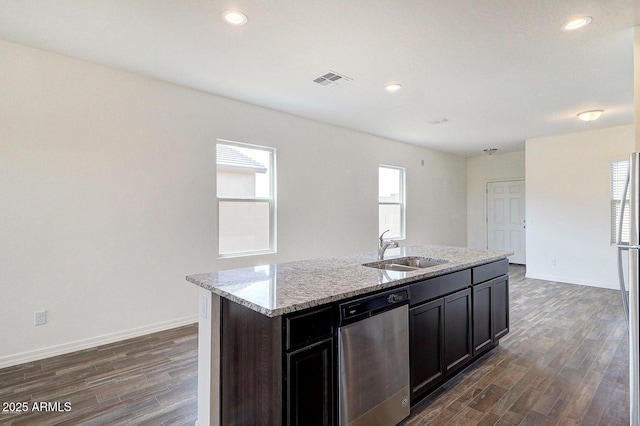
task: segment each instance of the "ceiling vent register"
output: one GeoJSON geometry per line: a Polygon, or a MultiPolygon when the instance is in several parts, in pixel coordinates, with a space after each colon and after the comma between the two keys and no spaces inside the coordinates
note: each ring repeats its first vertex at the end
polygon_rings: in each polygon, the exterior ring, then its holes
{"type": "Polygon", "coordinates": [[[333,71],[329,71],[329,72],[313,80],[315,82],[325,87],[336,87],[348,83],[352,81],[352,79],[344,75],[337,73],[333,71]]]}

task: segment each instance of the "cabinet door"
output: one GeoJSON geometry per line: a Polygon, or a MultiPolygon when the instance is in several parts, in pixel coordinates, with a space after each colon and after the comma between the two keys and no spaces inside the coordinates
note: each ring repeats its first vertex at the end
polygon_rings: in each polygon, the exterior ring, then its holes
{"type": "Polygon", "coordinates": [[[493,313],[494,335],[494,342],[498,344],[498,340],[509,332],[509,302],[508,277],[506,274],[505,276],[496,278],[493,282],[492,286],[493,290],[493,313]]]}
{"type": "Polygon", "coordinates": [[[508,284],[508,276],[504,275],[473,287],[473,338],[474,356],[498,344],[498,340],[509,332],[509,307],[508,284]]]}
{"type": "Polygon", "coordinates": [[[333,425],[333,341],[331,338],[303,349],[287,354],[287,389],[288,425],[316,425],[320,426],[333,425]]]}
{"type": "Polygon", "coordinates": [[[410,347],[411,395],[412,401],[444,377],[444,299],[441,298],[409,310],[410,326],[410,347]]]}
{"type": "Polygon", "coordinates": [[[465,289],[444,298],[444,353],[445,371],[447,374],[455,371],[461,368],[470,361],[473,353],[471,334],[471,293],[470,289],[465,289]]]}
{"type": "Polygon", "coordinates": [[[492,280],[484,283],[473,286],[472,292],[473,306],[473,339],[474,355],[478,354],[492,346],[494,342],[494,315],[492,306],[494,298],[492,280]]]}

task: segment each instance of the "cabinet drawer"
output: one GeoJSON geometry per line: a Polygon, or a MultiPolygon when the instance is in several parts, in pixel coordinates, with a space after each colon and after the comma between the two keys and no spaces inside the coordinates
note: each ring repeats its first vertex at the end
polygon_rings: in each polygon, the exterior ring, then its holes
{"type": "Polygon", "coordinates": [[[503,259],[498,261],[489,263],[472,268],[472,274],[473,284],[476,284],[507,274],[509,266],[508,259],[503,259]]]}
{"type": "Polygon", "coordinates": [[[333,335],[334,329],[334,307],[328,307],[322,309],[309,311],[298,314],[294,314],[286,318],[286,350],[290,350],[305,346],[333,335]]]}
{"type": "Polygon", "coordinates": [[[471,282],[471,270],[468,269],[424,280],[416,283],[409,286],[409,297],[411,306],[446,295],[470,286],[471,282]]]}

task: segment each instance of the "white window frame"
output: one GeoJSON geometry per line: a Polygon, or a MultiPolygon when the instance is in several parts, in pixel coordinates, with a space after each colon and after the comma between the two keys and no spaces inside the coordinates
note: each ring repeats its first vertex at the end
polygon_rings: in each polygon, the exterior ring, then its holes
{"type": "MultiPolygon", "coordinates": [[[[389,169],[398,170],[400,173],[400,198],[399,202],[381,202],[379,198],[379,189],[378,192],[378,213],[380,210],[380,205],[400,205],[400,235],[394,235],[384,236],[388,239],[393,240],[402,240],[406,239],[406,169],[402,167],[382,164],[378,164],[378,186],[380,181],[380,169],[384,168],[389,169]]],[[[378,220],[380,221],[380,216],[378,220]]]]}
{"type": "Polygon", "coordinates": [[[218,239],[218,258],[227,258],[268,254],[277,252],[276,236],[276,223],[277,225],[276,214],[276,149],[272,147],[258,145],[239,142],[221,139],[216,139],[216,178],[217,176],[217,146],[218,144],[265,151],[269,152],[270,162],[268,168],[270,173],[269,178],[270,193],[268,197],[239,197],[219,196],[217,192],[217,183],[216,188],[217,227],[216,227],[218,239]],[[252,250],[222,253],[220,250],[220,202],[268,202],[269,206],[269,248],[261,250],[252,250]]]}
{"type": "MultiPolygon", "coordinates": [[[[611,176],[610,197],[611,220],[610,227],[610,244],[617,244],[617,230],[619,219],[619,214],[622,201],[624,186],[629,166],[628,160],[622,160],[620,161],[614,161],[610,163],[610,178],[611,176]]],[[[629,193],[627,193],[627,206],[625,212],[625,217],[623,218],[622,241],[627,243],[629,239],[629,193]]]]}

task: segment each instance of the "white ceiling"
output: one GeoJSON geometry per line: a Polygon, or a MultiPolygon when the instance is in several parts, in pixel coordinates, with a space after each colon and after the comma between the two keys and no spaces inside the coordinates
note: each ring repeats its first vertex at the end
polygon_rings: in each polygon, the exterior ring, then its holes
{"type": "Polygon", "coordinates": [[[0,39],[47,50],[332,124],[448,152],[470,156],[481,155],[484,148],[495,147],[504,152],[524,149],[524,139],[633,123],[633,27],[640,24],[640,2],[634,0],[284,0],[0,0],[0,39]],[[334,88],[322,87],[312,81],[330,70],[349,76],[354,81],[334,88]],[[244,10],[250,21],[243,27],[231,27],[220,19],[222,11],[233,8],[244,10]],[[559,31],[562,23],[581,14],[594,18],[590,26],[572,33],[559,31]],[[602,119],[592,123],[579,122],[575,114],[588,109],[605,109],[602,119]],[[398,93],[387,93],[383,86],[392,81],[404,85],[398,93]]]}

